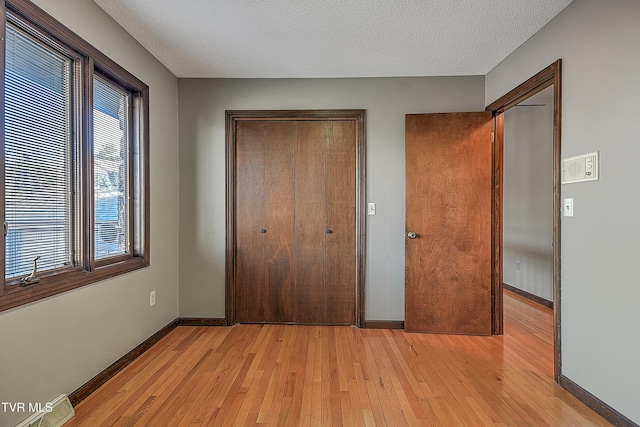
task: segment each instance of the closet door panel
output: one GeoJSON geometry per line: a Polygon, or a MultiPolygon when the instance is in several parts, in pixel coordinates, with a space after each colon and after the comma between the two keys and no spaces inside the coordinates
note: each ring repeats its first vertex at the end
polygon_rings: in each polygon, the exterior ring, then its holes
{"type": "Polygon", "coordinates": [[[236,256],[236,286],[235,297],[236,321],[241,322],[264,322],[263,304],[265,279],[264,268],[264,235],[260,231],[264,226],[264,184],[265,170],[264,166],[265,148],[265,122],[255,122],[248,121],[237,123],[236,162],[236,256]]]}
{"type": "Polygon", "coordinates": [[[326,234],[326,277],[327,311],[326,324],[355,324],[355,287],[356,279],[355,275],[356,257],[355,251],[356,243],[355,223],[356,213],[356,154],[355,150],[356,130],[356,121],[329,121],[326,125],[326,226],[330,233],[326,234]]]}
{"type": "Polygon", "coordinates": [[[324,122],[316,121],[301,121],[296,123],[295,172],[295,252],[294,256],[296,292],[296,323],[320,324],[325,322],[324,254],[325,229],[324,182],[324,122]]]}
{"type": "Polygon", "coordinates": [[[293,175],[294,153],[294,123],[290,121],[271,121],[266,123],[265,187],[265,259],[266,277],[264,299],[265,321],[277,323],[294,322],[293,246],[294,232],[294,179],[293,175]]]}

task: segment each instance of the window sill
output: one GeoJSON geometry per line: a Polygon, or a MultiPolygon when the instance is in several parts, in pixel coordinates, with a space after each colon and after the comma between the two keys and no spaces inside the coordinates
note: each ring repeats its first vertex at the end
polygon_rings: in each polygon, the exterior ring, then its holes
{"type": "Polygon", "coordinates": [[[0,312],[33,302],[94,283],[111,278],[149,266],[149,262],[145,258],[136,257],[100,267],[91,272],[78,269],[60,271],[39,276],[40,282],[36,284],[20,287],[17,280],[7,281],[0,292],[0,312]]]}

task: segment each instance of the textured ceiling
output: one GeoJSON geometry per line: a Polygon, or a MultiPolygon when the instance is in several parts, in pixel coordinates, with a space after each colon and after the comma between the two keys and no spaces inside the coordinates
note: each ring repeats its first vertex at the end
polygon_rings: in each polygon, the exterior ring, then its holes
{"type": "Polygon", "coordinates": [[[573,0],[244,0],[93,0],[178,77],[267,78],[484,75],[566,7],[573,0]]]}

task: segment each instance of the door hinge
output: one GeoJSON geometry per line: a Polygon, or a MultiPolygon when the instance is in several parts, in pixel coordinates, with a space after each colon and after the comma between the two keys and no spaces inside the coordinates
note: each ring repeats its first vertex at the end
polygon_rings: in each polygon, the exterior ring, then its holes
{"type": "Polygon", "coordinates": [[[491,142],[495,142],[495,132],[492,131],[491,134],[491,142]]]}

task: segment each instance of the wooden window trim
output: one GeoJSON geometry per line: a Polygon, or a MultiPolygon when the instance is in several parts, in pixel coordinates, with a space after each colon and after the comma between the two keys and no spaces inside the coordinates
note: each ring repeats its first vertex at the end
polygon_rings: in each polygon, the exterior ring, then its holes
{"type": "MultiPolygon", "coordinates": [[[[7,12],[11,14],[65,49],[75,57],[75,69],[80,80],[81,93],[76,96],[81,102],[81,108],[76,111],[80,116],[73,125],[74,129],[81,141],[79,157],[82,169],[76,186],[81,192],[79,211],[81,218],[78,229],[80,245],[78,253],[74,255],[76,267],[48,271],[39,273],[40,283],[24,287],[17,286],[17,279],[6,281],[0,287],[0,312],[142,268],[150,265],[149,174],[149,90],[148,86],[34,4],[26,0],[5,0],[0,7],[2,15],[2,36],[6,33],[7,12]],[[93,169],[91,161],[92,118],[93,100],[92,87],[94,74],[98,74],[130,92],[132,96],[132,107],[135,111],[130,128],[132,138],[130,158],[131,165],[130,188],[130,254],[102,259],[95,261],[93,254],[93,169]]],[[[0,190],[3,199],[0,205],[0,214],[4,218],[5,169],[3,160],[0,164],[0,190]]],[[[4,74],[5,43],[0,43],[0,63],[4,74]]],[[[6,247],[2,243],[0,251],[3,271],[6,247]]],[[[5,151],[4,132],[0,132],[0,150],[5,151]]],[[[0,112],[0,119],[4,124],[4,101],[0,112]]],[[[0,98],[4,100],[4,83],[0,90],[0,98]]]]}

